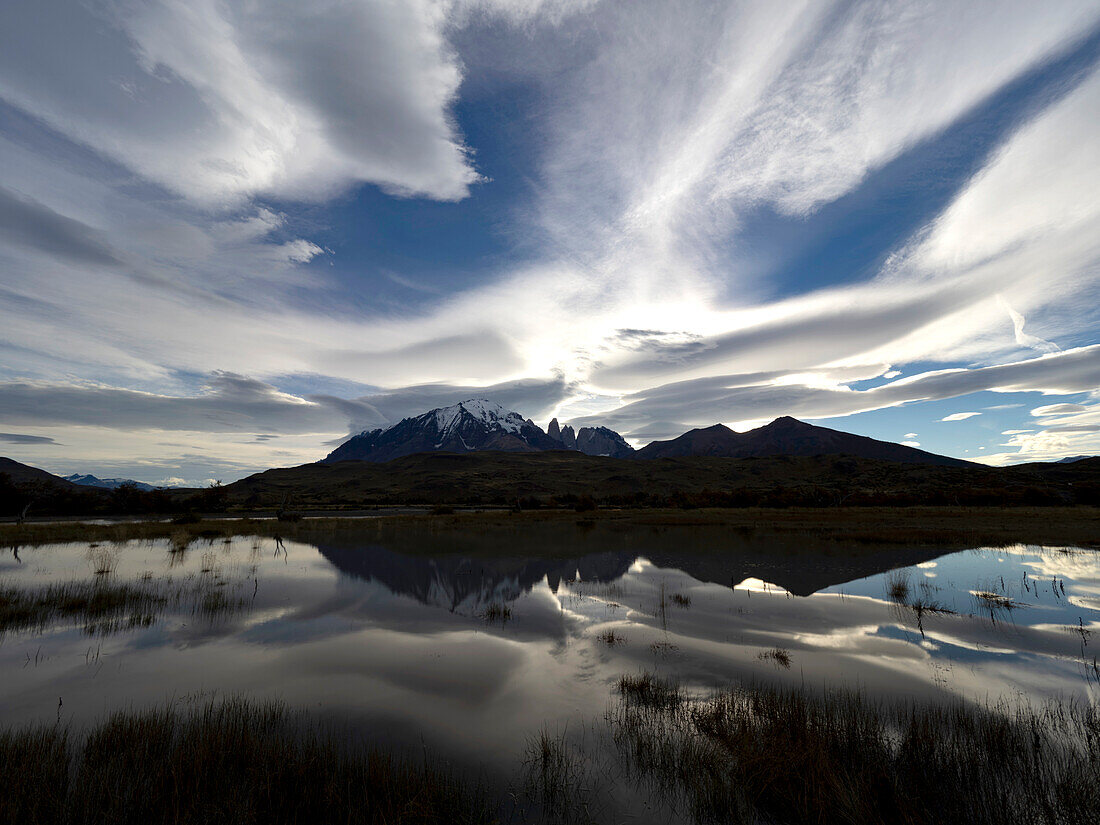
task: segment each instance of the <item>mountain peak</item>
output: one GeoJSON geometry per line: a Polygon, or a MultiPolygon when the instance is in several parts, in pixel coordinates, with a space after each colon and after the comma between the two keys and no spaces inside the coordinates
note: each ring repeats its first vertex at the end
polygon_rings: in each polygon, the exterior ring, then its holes
{"type": "Polygon", "coordinates": [[[518,433],[526,422],[518,413],[508,410],[499,404],[485,399],[469,399],[450,406],[430,411],[424,416],[434,415],[440,434],[445,436],[452,432],[464,414],[491,427],[497,426],[509,432],[518,433]]]}
{"type": "Polygon", "coordinates": [[[340,445],[324,459],[325,463],[349,460],[382,462],[419,452],[447,451],[460,453],[478,450],[496,450],[509,452],[553,449],[561,447],[558,442],[549,438],[542,430],[516,412],[507,409],[498,403],[482,398],[472,398],[401,420],[387,428],[362,432],[340,445]]]}
{"type": "Polygon", "coordinates": [[[813,426],[799,420],[790,416],[782,416],[775,419],[761,429],[804,427],[811,427],[813,426]]]}

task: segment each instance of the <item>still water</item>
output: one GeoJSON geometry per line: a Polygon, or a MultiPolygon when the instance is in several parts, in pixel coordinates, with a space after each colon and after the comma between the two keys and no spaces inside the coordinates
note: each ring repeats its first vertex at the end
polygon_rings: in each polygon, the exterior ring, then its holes
{"type": "Polygon", "coordinates": [[[735,537],[674,530],[510,537],[485,551],[474,534],[460,540],[436,534],[388,537],[376,532],[296,541],[246,537],[182,542],[72,543],[5,550],[0,560],[0,588],[32,592],[51,584],[130,585],[160,594],[156,607],[109,622],[57,616],[0,635],[0,724],[61,719],[80,726],[115,711],[229,695],[276,698],[400,747],[428,747],[460,763],[502,768],[514,763],[531,734],[598,716],[607,709],[619,676],[652,670],[694,692],[745,682],[856,688],[871,696],[978,701],[1059,696],[1096,701],[1100,638],[1100,554],[1090,550],[1022,545],[997,549],[764,547],[735,537]]]}

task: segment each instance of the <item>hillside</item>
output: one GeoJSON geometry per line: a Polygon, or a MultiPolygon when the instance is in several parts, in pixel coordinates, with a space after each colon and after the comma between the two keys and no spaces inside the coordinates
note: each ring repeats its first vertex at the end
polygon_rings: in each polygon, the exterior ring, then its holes
{"type": "Polygon", "coordinates": [[[270,470],[226,486],[229,506],[276,507],[288,493],[294,507],[393,504],[478,504],[569,505],[587,496],[599,503],[644,506],[701,506],[885,504],[1060,504],[1100,502],[1100,459],[1064,465],[1036,464],[1004,469],[973,465],[959,467],[886,461],[845,456],[723,458],[699,456],[642,461],[615,459],[565,451],[514,454],[485,451],[461,454],[429,453],[406,456],[387,463],[349,461],[270,470]]]}
{"type": "Polygon", "coordinates": [[[672,440],[653,442],[635,453],[637,458],[647,459],[704,455],[739,458],[785,455],[791,456],[844,455],[868,459],[959,467],[978,465],[906,446],[809,424],[790,417],[781,417],[766,425],[743,433],[738,433],[720,424],[705,428],[692,430],[672,440]]]}
{"type": "Polygon", "coordinates": [[[4,457],[0,457],[0,473],[7,475],[11,482],[19,484],[33,483],[57,486],[62,489],[76,489],[77,485],[61,477],[52,474],[44,470],[4,457]]]}

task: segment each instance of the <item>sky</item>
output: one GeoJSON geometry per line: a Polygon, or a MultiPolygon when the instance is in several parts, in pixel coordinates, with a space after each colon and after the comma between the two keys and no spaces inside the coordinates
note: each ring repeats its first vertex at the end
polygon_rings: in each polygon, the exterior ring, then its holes
{"type": "Polygon", "coordinates": [[[0,7],[0,454],[59,473],[83,472],[169,485],[200,484],[320,459],[349,434],[472,397],[490,398],[535,420],[613,427],[637,446],[719,421],[740,431],[784,416],[997,465],[1100,453],[1100,9],[1095,1],[677,2],[582,0],[6,0],[0,7]]]}

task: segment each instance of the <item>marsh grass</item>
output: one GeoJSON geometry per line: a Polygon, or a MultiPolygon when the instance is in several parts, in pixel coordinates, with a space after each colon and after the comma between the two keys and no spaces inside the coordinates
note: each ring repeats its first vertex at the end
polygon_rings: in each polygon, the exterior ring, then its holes
{"type": "Polygon", "coordinates": [[[916,825],[946,822],[986,823],[1021,822],[1061,824],[1095,822],[1100,815],[1100,710],[1093,706],[1053,703],[1039,707],[926,706],[878,703],[853,693],[816,694],[753,686],[694,703],[668,693],[663,702],[622,702],[608,717],[625,771],[637,782],[677,802],[696,822],[861,823],[916,825]]]}
{"type": "Polygon", "coordinates": [[[900,604],[904,604],[909,600],[911,588],[909,572],[904,570],[892,570],[885,576],[885,582],[887,594],[891,601],[900,604]]]}
{"type": "Polygon", "coordinates": [[[675,593],[669,596],[669,601],[678,606],[686,609],[691,607],[692,599],[690,595],[675,593]]]}
{"type": "Polygon", "coordinates": [[[596,638],[610,647],[612,647],[626,643],[626,638],[615,633],[614,629],[609,629],[606,631],[598,634],[596,638]]]}
{"type": "Polygon", "coordinates": [[[651,710],[666,710],[678,707],[684,702],[684,697],[676,684],[648,672],[638,674],[621,676],[617,684],[617,691],[627,707],[651,710]]]}
{"type": "Polygon", "coordinates": [[[512,610],[510,606],[504,603],[496,602],[488,605],[482,615],[486,623],[491,623],[500,622],[502,625],[508,622],[512,617],[512,610]]]}
{"type": "Polygon", "coordinates": [[[764,661],[772,661],[776,666],[789,670],[792,665],[792,658],[789,651],[779,647],[759,653],[757,658],[764,661]]]}
{"type": "Polygon", "coordinates": [[[478,823],[495,821],[482,792],[431,766],[399,760],[379,750],[358,748],[278,704],[230,700],[182,710],[173,708],[115,715],[80,736],[57,724],[0,731],[0,769],[5,780],[0,799],[0,822],[64,825],[172,823],[183,825],[214,823],[404,823],[478,823]]]}
{"type": "Polygon", "coordinates": [[[0,639],[5,633],[27,630],[40,632],[55,622],[77,620],[83,623],[83,631],[89,635],[103,635],[152,625],[165,610],[191,604],[191,613],[210,621],[247,607],[249,601],[226,594],[220,583],[205,579],[178,584],[169,579],[156,580],[145,576],[133,582],[117,582],[106,576],[97,576],[90,581],[82,582],[55,583],[33,588],[0,587],[0,639]]]}
{"type": "Polygon", "coordinates": [[[972,593],[979,605],[988,610],[992,610],[1008,612],[1027,605],[1020,603],[1005,595],[989,591],[976,591],[972,593]]]}
{"type": "Polygon", "coordinates": [[[555,735],[544,728],[528,739],[522,766],[522,788],[525,796],[536,804],[536,812],[525,813],[520,819],[554,823],[579,823],[591,821],[588,805],[591,788],[587,787],[589,781],[583,756],[569,745],[565,732],[555,735]]]}

